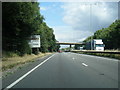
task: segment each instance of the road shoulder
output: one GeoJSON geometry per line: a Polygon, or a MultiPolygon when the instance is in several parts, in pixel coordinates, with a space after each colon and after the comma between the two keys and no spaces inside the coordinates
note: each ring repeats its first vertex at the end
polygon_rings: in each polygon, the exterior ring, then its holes
{"type": "Polygon", "coordinates": [[[37,65],[39,64],[52,55],[54,54],[50,54],[48,55],[43,57],[37,58],[35,62],[31,62],[22,66],[22,68],[17,68],[19,69],[15,70],[15,72],[10,74],[6,77],[2,78],[2,84],[3,88],[4,88],[10,84],[23,75],[33,68],[37,65]]]}

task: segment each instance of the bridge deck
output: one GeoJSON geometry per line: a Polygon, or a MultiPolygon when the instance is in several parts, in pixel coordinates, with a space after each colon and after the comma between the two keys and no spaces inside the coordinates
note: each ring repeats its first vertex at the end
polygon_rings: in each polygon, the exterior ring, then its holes
{"type": "Polygon", "coordinates": [[[60,42],[56,42],[56,44],[67,45],[84,45],[86,43],[72,43],[60,42]]]}

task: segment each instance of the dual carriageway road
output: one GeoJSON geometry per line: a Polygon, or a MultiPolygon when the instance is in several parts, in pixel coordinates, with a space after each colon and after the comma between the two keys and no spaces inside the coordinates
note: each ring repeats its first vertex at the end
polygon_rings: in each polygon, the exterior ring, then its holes
{"type": "MultiPolygon", "coordinates": [[[[12,77],[15,75],[12,75],[6,79],[3,80],[3,88],[44,88],[118,88],[119,81],[118,80],[118,66],[119,60],[115,59],[101,57],[89,55],[72,53],[70,52],[64,52],[60,53],[56,53],[48,57],[41,62],[40,62],[35,65],[33,65],[34,67],[29,70],[29,69],[27,70],[24,67],[23,71],[25,70],[27,71],[20,75],[16,74],[17,75],[19,76],[15,77],[12,77]],[[12,78],[17,78],[15,79],[12,78]]],[[[21,72],[20,70],[19,73],[21,72]]]]}

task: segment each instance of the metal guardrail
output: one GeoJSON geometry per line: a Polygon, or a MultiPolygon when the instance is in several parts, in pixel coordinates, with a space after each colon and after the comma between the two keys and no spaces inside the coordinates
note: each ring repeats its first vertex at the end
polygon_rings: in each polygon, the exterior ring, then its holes
{"type": "Polygon", "coordinates": [[[80,51],[76,50],[78,51],[74,50],[70,51],[73,52],[79,52],[92,53],[101,53],[114,54],[120,54],[120,51],[86,51],[78,50],[80,51]]]}

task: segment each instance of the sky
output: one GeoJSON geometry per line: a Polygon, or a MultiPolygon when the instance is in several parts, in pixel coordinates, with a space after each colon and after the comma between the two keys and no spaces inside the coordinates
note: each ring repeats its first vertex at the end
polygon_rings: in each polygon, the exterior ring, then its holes
{"type": "MultiPolygon", "coordinates": [[[[118,3],[116,2],[81,2],[41,2],[40,5],[40,13],[44,16],[46,24],[51,28],[53,28],[56,39],[60,42],[81,42],[87,38],[88,37],[94,34],[94,32],[100,29],[108,27],[109,25],[117,19],[118,19],[118,3]]],[[[69,47],[67,46],[61,46],[62,48],[65,47],[69,47]]]]}

